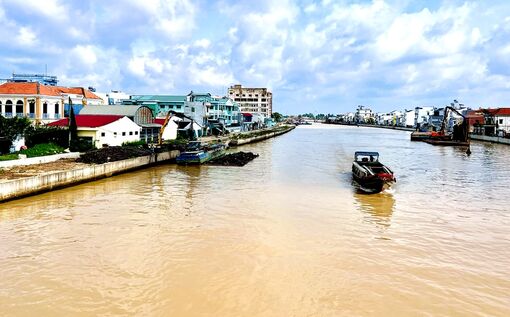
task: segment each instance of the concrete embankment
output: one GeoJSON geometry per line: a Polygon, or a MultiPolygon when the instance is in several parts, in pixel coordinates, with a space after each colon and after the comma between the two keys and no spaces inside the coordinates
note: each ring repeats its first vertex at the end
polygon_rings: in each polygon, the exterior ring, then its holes
{"type": "Polygon", "coordinates": [[[35,176],[6,181],[0,183],[0,202],[14,199],[38,193],[52,190],[94,180],[99,179],[126,172],[127,171],[141,168],[173,159],[179,154],[179,151],[167,151],[169,152],[156,153],[151,155],[112,162],[63,171],[49,172],[35,176]]]}
{"type": "Polygon", "coordinates": [[[65,153],[53,155],[44,156],[40,157],[27,158],[14,160],[0,161],[0,168],[9,168],[15,166],[23,166],[37,164],[47,163],[56,161],[61,159],[78,158],[81,154],[77,152],[73,152],[71,153],[65,153]]]}
{"type": "Polygon", "coordinates": [[[489,142],[496,143],[505,144],[510,145],[510,139],[506,138],[499,137],[495,136],[488,136],[482,135],[470,134],[470,138],[473,140],[489,142]]]}
{"type": "Polygon", "coordinates": [[[395,130],[405,131],[409,131],[411,132],[416,130],[413,128],[402,127],[396,126],[388,126],[378,125],[360,124],[357,125],[355,124],[334,123],[324,123],[326,124],[330,124],[348,126],[355,127],[357,126],[362,127],[379,128],[395,130]]]}
{"type": "MultiPolygon", "coordinates": [[[[231,139],[229,142],[229,146],[238,146],[250,143],[252,143],[256,142],[275,137],[288,132],[294,129],[296,127],[294,126],[287,126],[287,128],[279,130],[274,132],[270,132],[260,135],[255,135],[250,137],[248,133],[248,135],[244,135],[244,137],[240,138],[231,139]]],[[[255,133],[259,133],[261,132],[257,132],[255,133]]]]}

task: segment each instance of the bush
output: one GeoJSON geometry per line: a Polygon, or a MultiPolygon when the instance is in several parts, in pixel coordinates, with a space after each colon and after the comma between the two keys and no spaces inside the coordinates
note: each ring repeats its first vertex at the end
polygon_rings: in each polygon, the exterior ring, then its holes
{"type": "Polygon", "coordinates": [[[38,144],[53,143],[61,147],[65,148],[69,148],[69,130],[64,128],[47,126],[40,126],[36,127],[29,127],[25,133],[25,143],[28,147],[32,147],[38,144]]]}
{"type": "Polygon", "coordinates": [[[124,147],[143,146],[142,147],[148,144],[147,143],[145,140],[137,140],[139,141],[125,142],[121,145],[124,147]]]}
{"type": "Polygon", "coordinates": [[[18,153],[27,155],[27,157],[36,157],[55,154],[62,153],[64,152],[64,148],[52,143],[47,143],[45,144],[38,144],[28,149],[19,151],[18,153]]]}

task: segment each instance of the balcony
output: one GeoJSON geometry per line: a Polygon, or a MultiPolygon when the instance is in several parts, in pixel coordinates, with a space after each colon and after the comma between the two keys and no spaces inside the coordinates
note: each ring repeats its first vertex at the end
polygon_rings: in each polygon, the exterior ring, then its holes
{"type": "Polygon", "coordinates": [[[50,118],[48,113],[43,113],[42,115],[42,119],[49,119],[50,118]]]}
{"type": "Polygon", "coordinates": [[[26,116],[27,118],[34,119],[35,117],[35,113],[27,113],[26,116]]]}
{"type": "Polygon", "coordinates": [[[11,112],[6,112],[5,115],[6,118],[12,118],[13,117],[13,113],[11,112]]]}
{"type": "Polygon", "coordinates": [[[18,112],[14,115],[17,117],[21,117],[19,118],[24,117],[24,114],[22,113],[18,113],[18,112]]]}

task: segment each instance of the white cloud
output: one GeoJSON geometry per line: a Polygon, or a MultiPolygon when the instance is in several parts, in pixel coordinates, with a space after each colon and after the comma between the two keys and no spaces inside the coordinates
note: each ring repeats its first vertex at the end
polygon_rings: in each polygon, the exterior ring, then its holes
{"type": "Polygon", "coordinates": [[[17,40],[18,44],[22,46],[33,46],[36,44],[37,40],[37,35],[28,27],[21,27],[19,30],[17,40]]]}
{"type": "Polygon", "coordinates": [[[77,57],[79,61],[88,66],[93,66],[97,61],[97,57],[95,52],[96,48],[94,46],[90,45],[78,45],[72,49],[72,53],[77,57]]]}

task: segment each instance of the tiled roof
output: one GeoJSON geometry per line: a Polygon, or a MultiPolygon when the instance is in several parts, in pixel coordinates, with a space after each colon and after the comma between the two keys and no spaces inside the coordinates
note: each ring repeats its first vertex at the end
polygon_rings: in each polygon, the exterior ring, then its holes
{"type": "Polygon", "coordinates": [[[496,111],[495,115],[501,115],[510,116],[510,108],[499,108],[497,112],[496,111]]]}
{"type": "Polygon", "coordinates": [[[59,96],[63,94],[74,94],[83,95],[89,99],[102,99],[96,95],[92,92],[82,87],[67,87],[55,86],[43,85],[39,83],[35,82],[8,82],[0,85],[0,94],[9,94],[32,95],[59,96]]]}
{"type": "MultiPolygon", "coordinates": [[[[87,127],[94,128],[103,126],[116,121],[124,117],[119,115],[75,115],[76,121],[78,127],[87,127]]],[[[69,118],[65,118],[48,124],[48,126],[56,126],[65,127],[69,126],[69,118]]]]}

